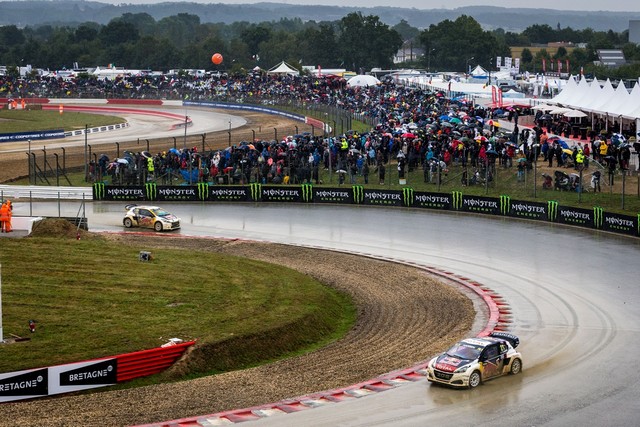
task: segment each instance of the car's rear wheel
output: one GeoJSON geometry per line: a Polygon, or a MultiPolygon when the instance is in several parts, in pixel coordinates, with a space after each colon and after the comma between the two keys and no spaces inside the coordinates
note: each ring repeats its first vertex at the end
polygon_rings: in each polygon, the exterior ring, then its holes
{"type": "Polygon", "coordinates": [[[154,225],[154,230],[158,232],[162,231],[163,230],[163,226],[161,222],[157,221],[154,225]]]}
{"type": "Polygon", "coordinates": [[[479,371],[473,371],[469,377],[469,379],[468,384],[469,388],[475,388],[481,384],[481,376],[479,371]]]}
{"type": "Polygon", "coordinates": [[[511,368],[510,373],[514,375],[515,375],[521,372],[522,368],[522,363],[520,359],[519,358],[515,358],[517,359],[514,359],[511,365],[511,368]]]}
{"type": "Polygon", "coordinates": [[[127,228],[131,228],[133,225],[132,220],[129,218],[125,218],[123,221],[124,226],[127,228]]]}

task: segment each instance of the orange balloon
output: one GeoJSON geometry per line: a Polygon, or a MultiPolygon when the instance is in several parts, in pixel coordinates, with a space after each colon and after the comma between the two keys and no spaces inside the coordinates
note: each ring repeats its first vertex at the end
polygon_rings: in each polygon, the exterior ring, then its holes
{"type": "Polygon", "coordinates": [[[212,56],[211,60],[213,64],[218,65],[222,63],[223,61],[223,57],[220,53],[216,53],[212,56]]]}

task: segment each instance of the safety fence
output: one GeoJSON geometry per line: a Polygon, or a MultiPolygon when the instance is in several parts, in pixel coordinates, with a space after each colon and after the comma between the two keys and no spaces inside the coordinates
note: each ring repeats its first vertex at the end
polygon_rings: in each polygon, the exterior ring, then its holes
{"type": "Polygon", "coordinates": [[[153,375],[161,372],[174,364],[195,341],[181,342],[171,341],[165,345],[157,348],[103,358],[49,367],[0,374],[0,402],[5,402],[43,397],[109,386],[141,377],[153,375]]]}
{"type": "Polygon", "coordinates": [[[460,191],[444,193],[417,191],[408,186],[398,190],[388,189],[370,189],[360,185],[340,188],[317,187],[311,184],[304,184],[297,186],[273,186],[256,183],[238,186],[219,186],[202,183],[192,186],[163,186],[152,183],[141,186],[114,186],[97,183],[93,186],[93,200],[118,201],[223,202],[262,202],[324,204],[322,203],[418,208],[446,211],[475,213],[541,221],[576,226],[640,237],[640,213],[633,216],[607,212],[600,206],[589,209],[561,205],[558,201],[550,200],[543,202],[516,200],[507,195],[496,197],[487,197],[465,194],[460,191]]]}

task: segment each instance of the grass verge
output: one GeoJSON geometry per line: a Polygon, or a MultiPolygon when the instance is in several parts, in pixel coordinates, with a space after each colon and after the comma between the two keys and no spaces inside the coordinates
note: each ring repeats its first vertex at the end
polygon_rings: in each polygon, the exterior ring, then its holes
{"type": "Polygon", "coordinates": [[[118,116],[66,111],[62,115],[58,111],[42,110],[12,110],[0,109],[0,122],[2,122],[2,130],[0,133],[8,133],[27,132],[37,130],[43,130],[62,129],[69,131],[83,129],[87,126],[91,128],[96,127],[124,123],[125,119],[118,116]]]}
{"type": "Polygon", "coordinates": [[[48,220],[47,231],[39,228],[36,236],[23,239],[0,239],[0,257],[2,276],[4,335],[28,336],[32,340],[0,346],[0,372],[48,366],[156,347],[173,337],[198,340],[198,347],[187,362],[163,379],[219,372],[251,366],[312,349],[336,339],[346,333],[355,320],[355,311],[350,299],[310,277],[286,268],[249,259],[202,251],[129,246],[109,242],[98,235],[84,234],[80,240],[75,240],[75,228],[67,226],[65,220],[48,220]],[[138,261],[139,250],[152,250],[153,262],[138,261]],[[36,321],[36,333],[29,334],[28,322],[31,318],[36,321]]]}

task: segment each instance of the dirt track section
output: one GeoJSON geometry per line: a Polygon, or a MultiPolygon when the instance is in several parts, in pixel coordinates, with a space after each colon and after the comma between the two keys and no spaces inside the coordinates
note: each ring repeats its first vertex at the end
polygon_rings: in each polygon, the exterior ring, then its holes
{"type": "Polygon", "coordinates": [[[339,388],[370,379],[394,370],[409,367],[444,349],[453,341],[467,335],[471,329],[475,315],[472,302],[460,292],[415,268],[333,252],[268,244],[186,238],[159,238],[133,235],[111,235],[110,239],[126,244],[133,241],[146,247],[157,245],[188,250],[197,249],[249,257],[290,267],[310,275],[331,286],[350,294],[358,307],[358,319],[354,328],[342,339],[312,353],[254,368],[193,380],[127,390],[112,391],[0,405],[0,426],[120,426],[164,421],[259,405],[330,389],[339,388]]]}

